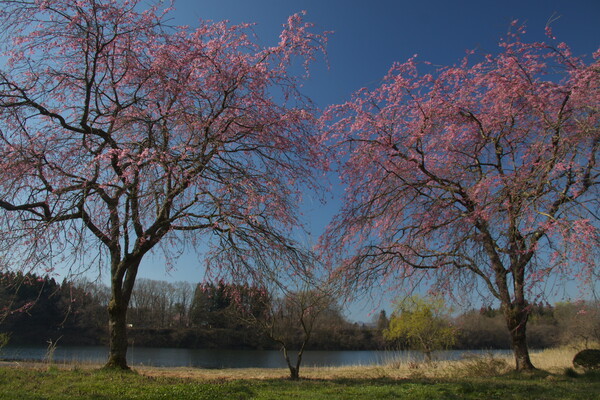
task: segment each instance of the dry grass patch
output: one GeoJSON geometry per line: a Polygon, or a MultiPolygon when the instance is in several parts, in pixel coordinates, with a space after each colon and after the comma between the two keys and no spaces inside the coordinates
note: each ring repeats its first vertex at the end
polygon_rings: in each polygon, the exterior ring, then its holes
{"type": "MultiPolygon", "coordinates": [[[[180,368],[136,367],[133,369],[141,375],[152,377],[164,377],[214,381],[257,380],[288,379],[290,370],[282,368],[242,368],[220,369],[180,368]]],[[[402,377],[408,377],[407,373],[398,373],[398,371],[392,368],[377,366],[348,366],[346,367],[308,367],[300,369],[300,375],[302,379],[323,380],[348,379],[372,379],[402,377]]]]}
{"type": "Polygon", "coordinates": [[[547,349],[539,352],[532,353],[531,357],[532,361],[535,366],[540,369],[545,370],[551,373],[558,374],[562,373],[567,368],[572,368],[573,366],[572,362],[573,358],[578,351],[572,347],[562,347],[560,348],[547,349]]]}
{"type": "Polygon", "coordinates": [[[286,369],[262,368],[241,368],[219,369],[209,369],[185,367],[166,367],[134,366],[133,370],[144,376],[154,377],[177,378],[213,381],[255,380],[264,380],[285,378],[289,376],[289,371],[286,369]]]}
{"type": "MultiPolygon", "coordinates": [[[[301,378],[313,380],[355,380],[388,379],[393,380],[443,378],[478,376],[490,376],[499,375],[510,371],[514,366],[511,356],[499,357],[488,355],[490,356],[472,357],[464,360],[454,361],[436,361],[430,362],[398,361],[390,362],[384,365],[362,365],[335,367],[309,367],[301,368],[300,373],[301,378]]],[[[262,368],[222,369],[179,368],[135,367],[134,370],[145,376],[179,378],[198,380],[216,381],[285,379],[289,377],[289,371],[285,369],[262,368]]]]}

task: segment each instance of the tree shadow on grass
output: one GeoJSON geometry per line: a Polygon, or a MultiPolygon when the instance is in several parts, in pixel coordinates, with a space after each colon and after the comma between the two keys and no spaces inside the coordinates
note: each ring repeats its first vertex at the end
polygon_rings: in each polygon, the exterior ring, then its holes
{"type": "Polygon", "coordinates": [[[299,389],[307,391],[318,391],[332,393],[332,398],[336,398],[334,393],[353,393],[360,396],[362,393],[375,395],[379,398],[397,398],[424,399],[429,398],[452,399],[485,399],[489,398],[522,399],[571,399],[575,400],[595,398],[600,400],[600,374],[581,375],[575,379],[562,375],[554,375],[544,371],[538,371],[533,373],[523,374],[510,373],[496,377],[438,378],[428,378],[424,377],[395,379],[390,377],[325,379],[319,378],[302,379],[294,382],[287,380],[267,380],[263,384],[273,387],[278,387],[285,391],[292,385],[299,389]]]}

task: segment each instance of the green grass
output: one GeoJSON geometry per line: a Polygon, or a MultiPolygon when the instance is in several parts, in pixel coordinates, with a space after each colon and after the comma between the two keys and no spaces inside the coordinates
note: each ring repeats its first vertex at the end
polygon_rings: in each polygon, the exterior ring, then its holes
{"type": "Polygon", "coordinates": [[[70,370],[50,367],[45,369],[0,367],[0,399],[12,400],[25,399],[53,400],[90,399],[102,400],[109,399],[169,399],[315,399],[473,399],[600,399],[600,374],[552,375],[542,373],[526,376],[511,374],[492,378],[396,379],[385,378],[374,379],[303,380],[296,382],[285,380],[244,380],[222,381],[195,380],[178,378],[159,378],[143,376],[136,373],[122,373],[111,371],[74,369],[70,370]]]}

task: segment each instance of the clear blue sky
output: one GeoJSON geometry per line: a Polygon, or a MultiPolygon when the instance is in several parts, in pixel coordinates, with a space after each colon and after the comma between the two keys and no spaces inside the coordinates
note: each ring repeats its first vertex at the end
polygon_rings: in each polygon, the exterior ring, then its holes
{"type": "MultiPolygon", "coordinates": [[[[172,15],[172,24],[196,26],[198,19],[218,21],[227,20],[235,24],[245,22],[256,23],[254,30],[262,44],[269,45],[276,43],[282,25],[290,14],[303,10],[307,11],[306,20],[313,22],[317,29],[333,31],[328,48],[329,70],[322,61],[314,65],[311,80],[306,83],[304,93],[311,97],[319,107],[342,102],[360,87],[377,85],[394,61],[403,61],[417,53],[421,60],[440,65],[454,64],[463,57],[466,49],[478,49],[485,52],[496,52],[499,39],[506,33],[512,20],[517,19],[528,26],[526,40],[545,40],[544,28],[549,20],[556,19],[552,24],[555,36],[570,45],[576,54],[590,54],[600,46],[600,0],[547,0],[494,1],[488,0],[469,1],[429,0],[414,1],[372,0],[368,1],[346,0],[178,0],[175,4],[176,10],[172,15]]],[[[182,257],[175,270],[165,272],[159,257],[150,256],[139,272],[142,277],[164,280],[197,282],[203,279],[201,263],[190,257],[182,257]]],[[[324,207],[308,199],[306,212],[307,222],[316,238],[338,208],[341,189],[336,187],[332,201],[324,207]]],[[[356,305],[350,308],[349,318],[367,321],[372,307],[367,305],[360,307],[356,305]]],[[[390,310],[387,304],[374,304],[375,309],[384,306],[390,310]]]]}

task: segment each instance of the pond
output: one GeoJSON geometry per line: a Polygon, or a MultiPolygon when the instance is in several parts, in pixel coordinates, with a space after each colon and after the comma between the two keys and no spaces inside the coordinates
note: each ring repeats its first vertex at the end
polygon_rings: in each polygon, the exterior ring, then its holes
{"type": "MultiPolygon", "coordinates": [[[[276,350],[238,350],[204,349],[148,348],[130,347],[128,351],[128,364],[133,365],[142,365],[162,367],[173,367],[222,368],[284,368],[286,365],[281,352],[276,350]]],[[[338,366],[361,365],[383,365],[393,362],[401,361],[424,360],[421,353],[409,351],[306,351],[303,357],[303,366],[338,366]]],[[[108,349],[104,347],[93,346],[79,347],[59,347],[51,355],[53,362],[82,363],[104,363],[108,356],[108,349]]],[[[41,346],[23,346],[19,347],[7,346],[0,351],[0,359],[9,360],[33,360],[38,361],[47,360],[49,356],[47,347],[41,346]]],[[[452,350],[433,353],[436,360],[456,360],[462,358],[468,354],[482,355],[491,353],[497,355],[511,354],[510,350],[477,350],[463,351],[452,350]]]]}

